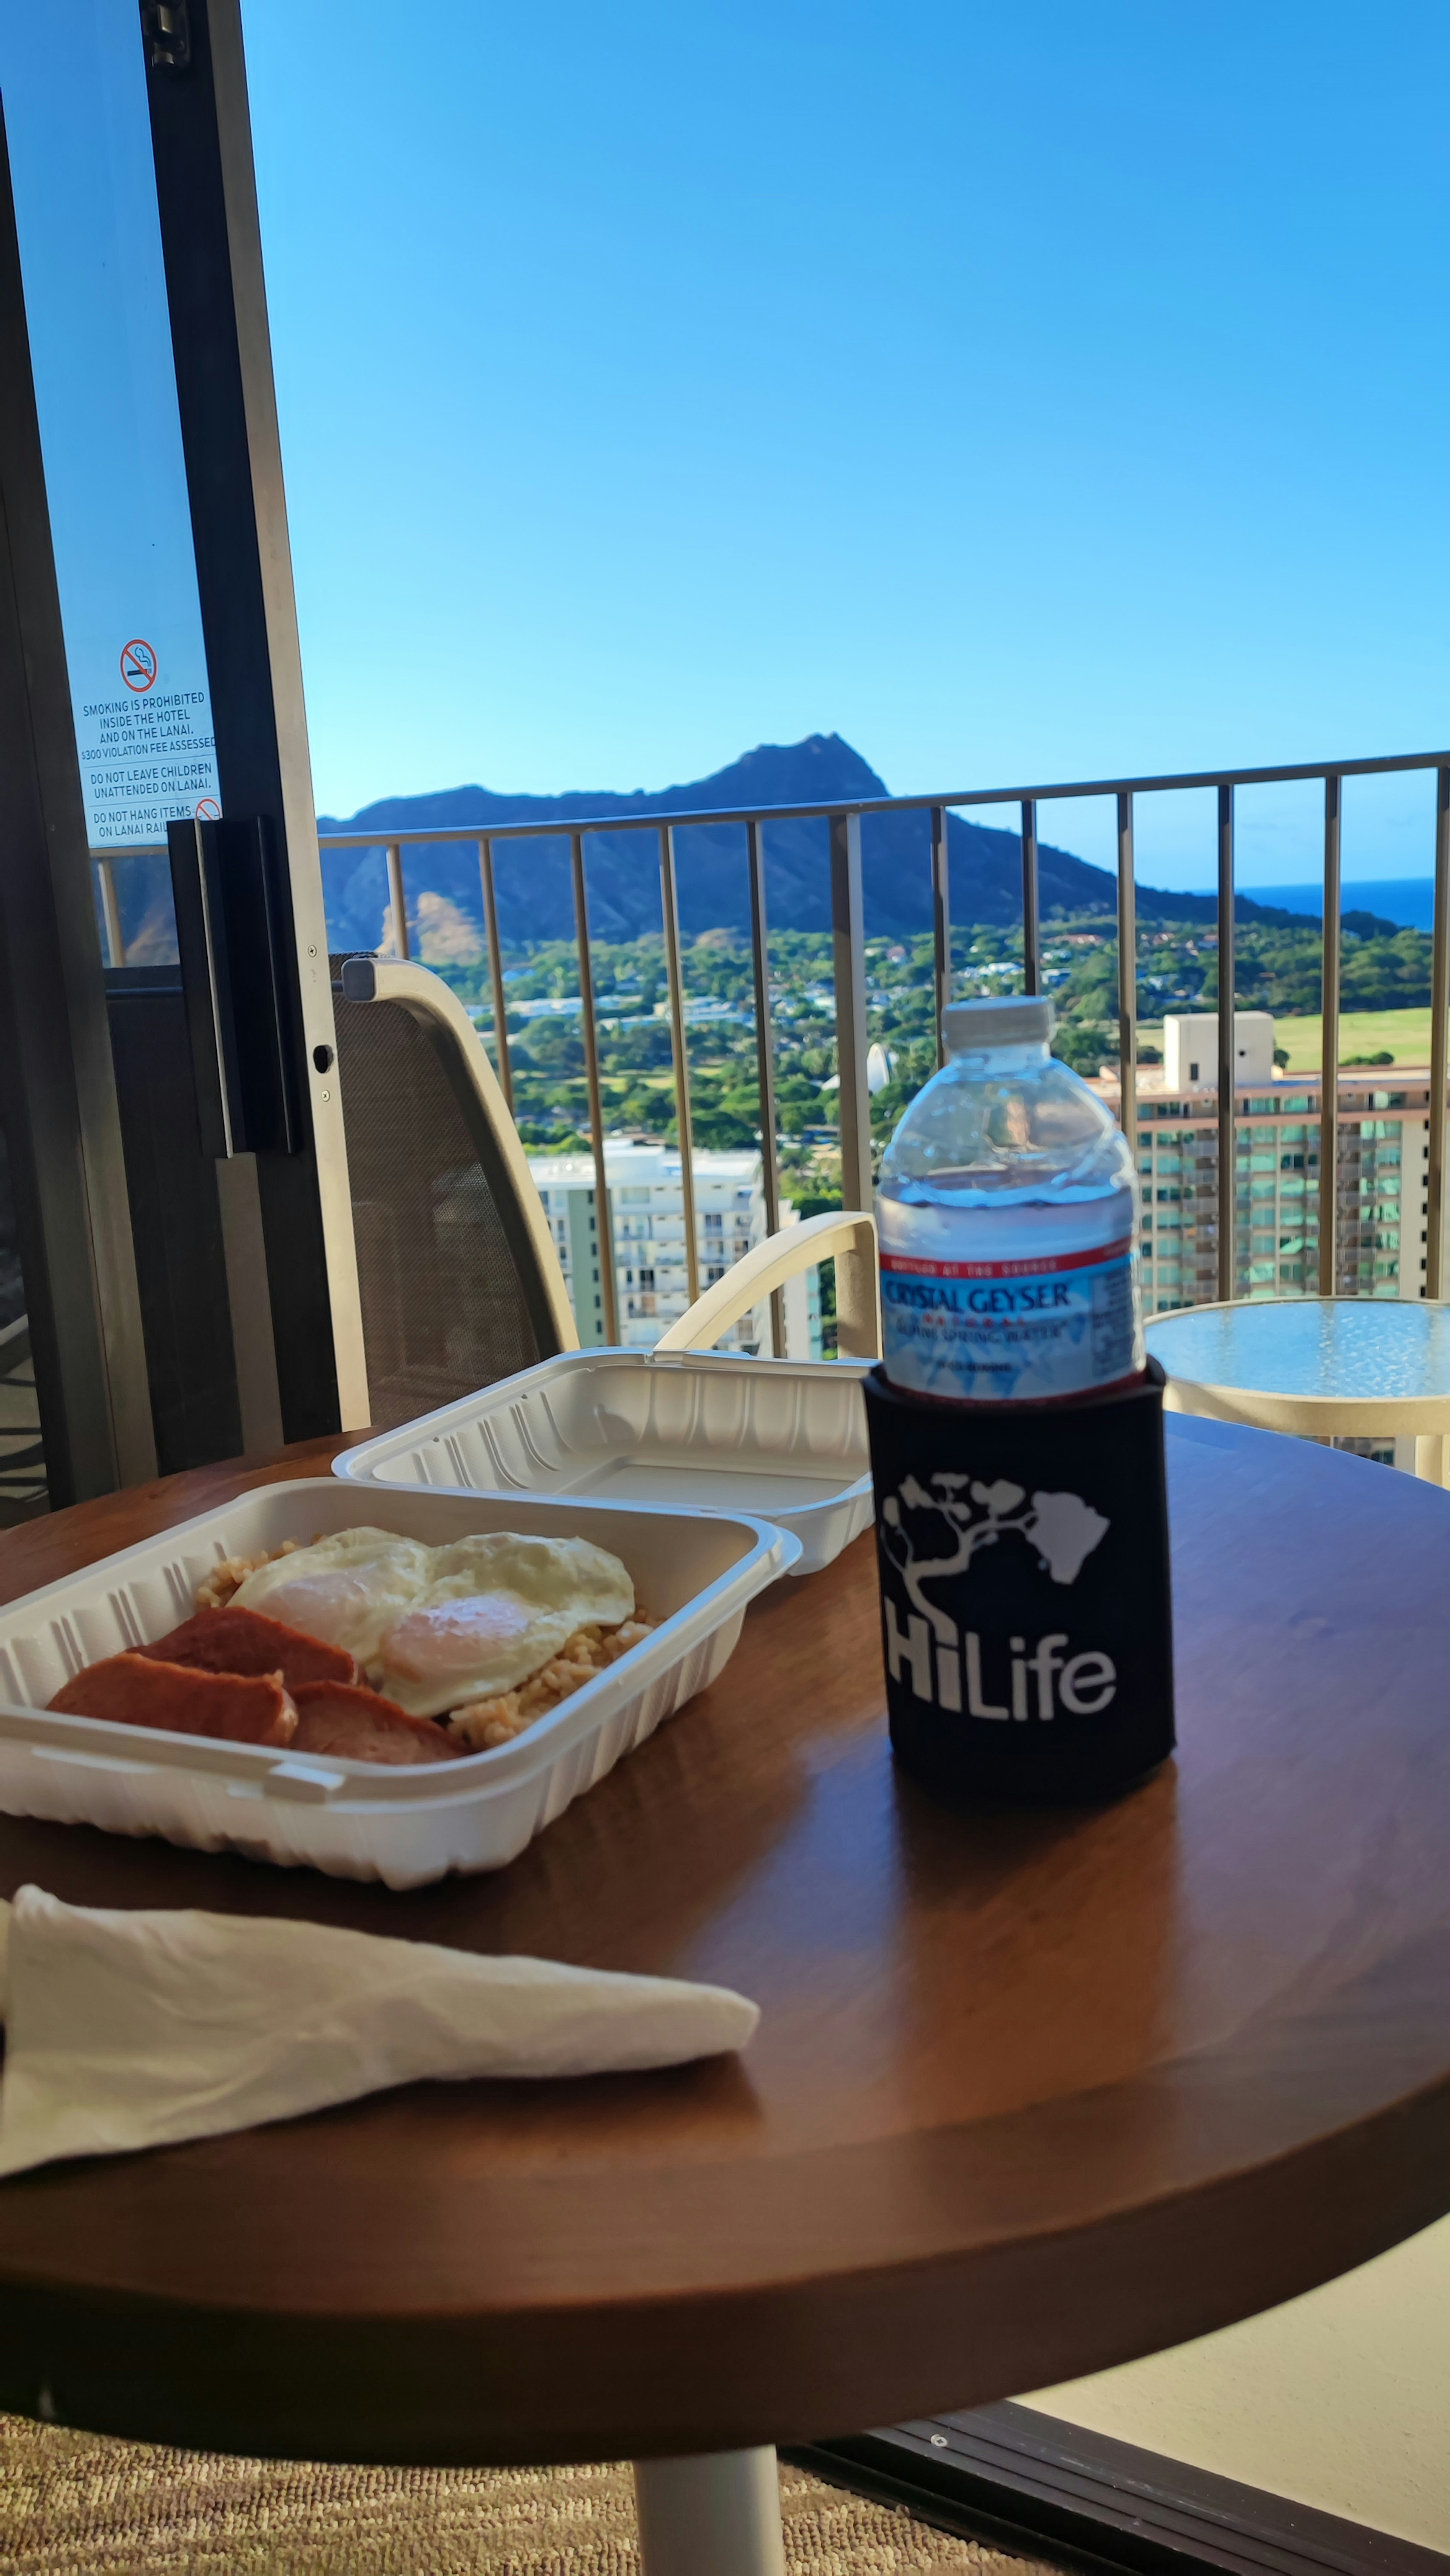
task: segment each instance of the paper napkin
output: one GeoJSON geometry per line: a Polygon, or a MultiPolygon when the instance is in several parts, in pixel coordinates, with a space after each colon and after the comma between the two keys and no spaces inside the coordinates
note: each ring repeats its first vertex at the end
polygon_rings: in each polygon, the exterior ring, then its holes
{"type": "Polygon", "coordinates": [[[443,1947],[296,1922],[185,1911],[118,1911],[73,1907],[31,1885],[0,1911],[0,1996],[7,2033],[0,2096],[0,2177],[61,2157],[126,2151],[266,2123],[420,2078],[565,2076],[663,2067],[744,2047],[760,2020],[756,2005],[724,1988],[505,1957],[477,1956],[443,1947]]]}

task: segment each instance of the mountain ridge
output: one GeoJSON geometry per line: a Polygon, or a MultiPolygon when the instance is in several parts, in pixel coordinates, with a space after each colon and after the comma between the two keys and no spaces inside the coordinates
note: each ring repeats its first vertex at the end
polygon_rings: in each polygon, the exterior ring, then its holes
{"type": "MultiPolygon", "coordinates": [[[[357,851],[322,848],[330,936],[335,945],[375,948],[388,899],[384,838],[400,832],[558,822],[561,840],[530,844],[526,871],[503,843],[494,854],[501,936],[508,947],[568,935],[574,919],[567,829],[585,818],[640,825],[639,831],[586,838],[590,928],[597,938],[634,938],[660,929],[657,839],[650,822],[673,813],[864,801],[890,793],[863,756],[834,732],[790,745],[762,744],[707,777],[655,790],[509,794],[472,784],[418,796],[377,799],[346,820],[319,816],[318,832],[377,833],[379,842],[357,851]]],[[[930,929],[929,818],[925,811],[862,816],[863,891],[868,935],[908,936],[930,929]]],[[[677,879],[682,930],[748,929],[749,903],[742,832],[736,823],[685,825],[677,839],[677,879]]],[[[959,923],[1009,924],[1021,917],[1020,835],[950,814],[948,820],[952,919],[959,923]]],[[[825,930],[830,927],[826,834],[818,818],[769,822],[766,834],[767,910],[772,929],[825,930]]],[[[467,844],[415,845],[407,857],[410,904],[431,897],[464,923],[483,924],[477,859],[467,844]]],[[[1038,856],[1042,916],[1115,914],[1117,888],[1113,874],[1041,840],[1038,856]]],[[[1136,907],[1144,921],[1213,921],[1215,898],[1138,886],[1136,907]]],[[[1235,918],[1272,926],[1304,926],[1307,916],[1237,896],[1235,918]]]]}

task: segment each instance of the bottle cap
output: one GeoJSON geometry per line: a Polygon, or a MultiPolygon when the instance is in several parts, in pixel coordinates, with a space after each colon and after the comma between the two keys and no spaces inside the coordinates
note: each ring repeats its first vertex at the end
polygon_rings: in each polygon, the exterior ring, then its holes
{"type": "Polygon", "coordinates": [[[952,1003],[942,1011],[942,1035],[945,1048],[950,1053],[1051,1040],[1056,1022],[1052,1001],[1046,996],[992,995],[952,1003]]]}

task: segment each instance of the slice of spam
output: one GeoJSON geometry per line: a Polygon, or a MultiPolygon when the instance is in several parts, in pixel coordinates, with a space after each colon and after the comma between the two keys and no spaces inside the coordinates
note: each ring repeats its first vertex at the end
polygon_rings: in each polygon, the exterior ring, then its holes
{"type": "Polygon", "coordinates": [[[137,1650],[144,1656],[211,1672],[247,1675],[279,1673],[289,1692],[301,1684],[329,1681],[352,1683],[358,1678],[355,1658],[345,1649],[310,1636],[282,1622],[244,1607],[227,1606],[198,1612],[168,1634],[137,1650]]]}
{"type": "Polygon", "coordinates": [[[299,1722],[295,1705],[277,1673],[246,1677],[201,1671],[126,1651],[84,1669],[58,1691],[49,1704],[51,1711],[188,1734],[279,1747],[292,1742],[299,1722]]]}
{"type": "Polygon", "coordinates": [[[301,1685],[295,1693],[299,1724],[291,1745],[294,1753],[322,1754],[375,1763],[412,1764],[460,1759],[460,1749],[434,1721],[415,1717],[394,1702],[368,1688],[326,1681],[301,1685]]]}

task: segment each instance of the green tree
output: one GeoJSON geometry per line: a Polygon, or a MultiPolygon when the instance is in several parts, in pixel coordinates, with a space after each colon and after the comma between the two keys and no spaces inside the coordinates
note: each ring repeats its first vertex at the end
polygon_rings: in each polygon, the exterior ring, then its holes
{"type": "Polygon", "coordinates": [[[1078,1073],[1091,1076],[1097,1074],[1100,1065],[1117,1052],[1117,1033],[1103,1024],[1072,1020],[1059,1027],[1053,1039],[1053,1053],[1078,1073]]]}

